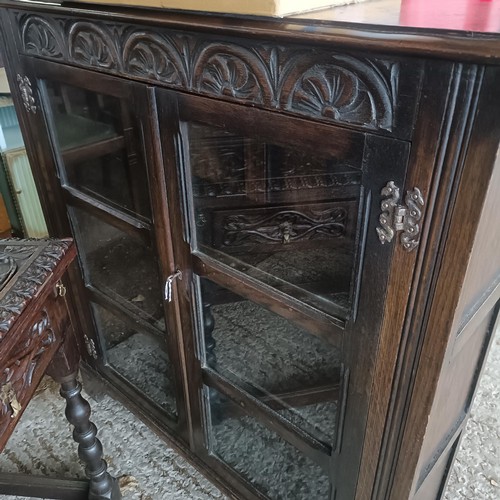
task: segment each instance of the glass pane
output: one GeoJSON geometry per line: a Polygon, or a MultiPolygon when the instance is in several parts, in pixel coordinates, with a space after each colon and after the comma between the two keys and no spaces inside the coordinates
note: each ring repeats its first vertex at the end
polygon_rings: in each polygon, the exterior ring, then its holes
{"type": "Polygon", "coordinates": [[[137,140],[138,130],[126,102],[115,97],[97,93],[55,82],[46,81],[45,85],[48,104],[51,110],[56,144],[60,154],[63,179],[64,183],[88,195],[129,212],[150,218],[150,213],[146,170],[137,140]]]}
{"type": "Polygon", "coordinates": [[[164,340],[149,334],[141,332],[106,309],[93,303],[94,318],[106,350],[106,359],[111,366],[135,386],[146,396],[159,405],[171,414],[176,416],[176,407],[173,371],[168,357],[164,340]]]}
{"type": "Polygon", "coordinates": [[[274,432],[261,424],[254,418],[244,413],[240,407],[224,397],[214,389],[205,388],[205,392],[208,396],[208,403],[211,423],[208,433],[210,451],[238,472],[249,481],[259,490],[271,499],[316,500],[329,499],[330,485],[328,477],[324,474],[321,468],[274,432]]]}
{"type": "Polygon", "coordinates": [[[317,438],[330,445],[334,445],[340,376],[340,350],[302,329],[278,315],[253,302],[247,300],[203,278],[201,282],[203,337],[205,348],[205,364],[266,404],[287,419],[317,438]]]}
{"type": "Polygon", "coordinates": [[[344,319],[349,316],[353,292],[352,281],[355,259],[355,246],[361,177],[359,151],[357,157],[340,158],[283,145],[265,143],[259,140],[235,135],[215,128],[187,122],[184,127],[190,164],[197,242],[197,248],[222,262],[328,313],[344,319]]]}
{"type": "Polygon", "coordinates": [[[111,225],[79,209],[72,208],[71,213],[73,225],[86,282],[92,285],[111,298],[142,318],[147,320],[159,329],[165,330],[163,315],[163,302],[156,257],[151,249],[142,240],[111,225]]]}

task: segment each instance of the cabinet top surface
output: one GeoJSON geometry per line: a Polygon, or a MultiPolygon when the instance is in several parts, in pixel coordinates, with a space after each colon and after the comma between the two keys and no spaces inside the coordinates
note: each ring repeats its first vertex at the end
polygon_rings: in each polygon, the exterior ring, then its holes
{"type": "Polygon", "coordinates": [[[464,31],[463,36],[471,36],[475,33],[500,33],[500,2],[492,0],[364,0],[359,3],[319,10],[294,16],[298,18],[317,20],[355,23],[400,28],[415,28],[464,31]]]}
{"type": "Polygon", "coordinates": [[[159,26],[228,35],[293,41],[299,43],[332,44],[361,50],[433,57],[479,62],[500,62],[500,2],[493,0],[390,0],[367,0],[358,4],[332,8],[284,18],[261,17],[230,14],[226,15],[175,10],[100,5],[69,2],[53,3],[24,0],[0,0],[0,7],[92,18],[159,26]]]}
{"type": "Polygon", "coordinates": [[[297,16],[278,18],[215,14],[178,11],[70,3],[50,3],[13,0],[0,0],[0,7],[100,19],[168,27],[174,29],[216,33],[231,36],[241,36],[303,43],[330,44],[366,51],[372,51],[480,62],[500,62],[500,2],[490,0],[368,0],[362,3],[343,7],[336,7],[297,16]]]}

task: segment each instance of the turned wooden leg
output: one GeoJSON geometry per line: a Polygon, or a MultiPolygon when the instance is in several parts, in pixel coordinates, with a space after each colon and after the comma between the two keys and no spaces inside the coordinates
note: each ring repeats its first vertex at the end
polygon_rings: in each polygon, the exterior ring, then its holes
{"type": "Polygon", "coordinates": [[[90,481],[89,488],[89,500],[109,499],[120,500],[121,496],[117,481],[108,473],[106,461],[102,458],[103,452],[101,443],[97,436],[97,428],[90,420],[91,409],[89,404],[81,395],[81,384],[77,381],[76,376],[62,381],[60,394],[66,401],[66,416],[69,422],[74,426],[73,439],[79,444],[77,453],[86,466],[86,475],[90,481]]]}
{"type": "Polygon", "coordinates": [[[81,395],[81,385],[77,380],[77,375],[79,363],[79,354],[71,335],[68,335],[64,343],[55,355],[47,372],[61,387],[60,394],[66,401],[66,408],[65,413],[68,420],[74,427],[73,438],[78,444],[78,455],[85,465],[85,470],[89,483],[89,500],[121,500],[121,495],[117,480],[107,472],[107,465],[103,457],[102,445],[97,436],[97,428],[90,420],[91,409],[89,404],[81,395]]]}

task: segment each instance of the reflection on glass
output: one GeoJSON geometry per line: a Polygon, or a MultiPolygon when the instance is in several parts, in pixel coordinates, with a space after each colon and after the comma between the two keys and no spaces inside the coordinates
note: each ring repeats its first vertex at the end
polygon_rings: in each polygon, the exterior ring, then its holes
{"type": "Polygon", "coordinates": [[[328,477],[324,474],[321,468],[274,432],[261,424],[254,418],[244,413],[239,406],[235,404],[211,388],[204,391],[207,395],[211,424],[208,430],[208,438],[210,451],[238,472],[264,494],[271,499],[316,500],[327,500],[330,496],[330,485],[328,477]]]}
{"type": "Polygon", "coordinates": [[[185,129],[189,157],[198,249],[227,264],[315,307],[343,319],[349,316],[353,292],[352,279],[355,257],[355,244],[361,177],[359,159],[339,158],[309,151],[273,144],[235,135],[215,128],[187,122],[185,129]]]}
{"type": "Polygon", "coordinates": [[[137,131],[129,111],[127,103],[112,96],[100,94],[60,83],[46,81],[45,85],[55,131],[55,139],[61,156],[64,183],[88,195],[129,212],[150,218],[146,170],[142,162],[141,153],[136,142],[137,131]]]}
{"type": "Polygon", "coordinates": [[[205,364],[260,400],[294,424],[327,444],[334,445],[340,373],[340,353],[338,349],[259,305],[203,279],[201,283],[202,294],[205,354],[205,364]]]}
{"type": "Polygon", "coordinates": [[[176,416],[176,406],[173,373],[163,340],[150,334],[141,332],[106,309],[96,304],[92,304],[97,328],[104,341],[106,352],[106,359],[111,366],[149,398],[171,414],[176,416]]]}
{"type": "Polygon", "coordinates": [[[86,282],[98,289],[109,297],[150,322],[159,329],[165,330],[163,316],[163,304],[158,270],[155,257],[151,249],[147,247],[143,241],[79,209],[73,208],[71,212],[73,225],[86,282]]]}

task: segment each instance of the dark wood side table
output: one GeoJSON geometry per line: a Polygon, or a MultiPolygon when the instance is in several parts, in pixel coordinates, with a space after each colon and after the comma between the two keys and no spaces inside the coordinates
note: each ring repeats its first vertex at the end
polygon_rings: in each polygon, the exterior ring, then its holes
{"type": "Polygon", "coordinates": [[[65,298],[66,289],[60,280],[76,255],[76,248],[71,240],[0,240],[0,451],[2,451],[45,372],[61,385],[61,394],[66,400],[66,417],[74,427],[73,437],[78,444],[78,455],[85,464],[89,482],[58,480],[14,474],[0,474],[0,493],[55,498],[80,498],[117,500],[121,498],[117,481],[107,472],[107,465],[102,456],[102,446],[96,435],[98,430],[90,420],[90,405],[81,395],[81,386],[77,379],[80,356],[72,331],[65,298]]]}

